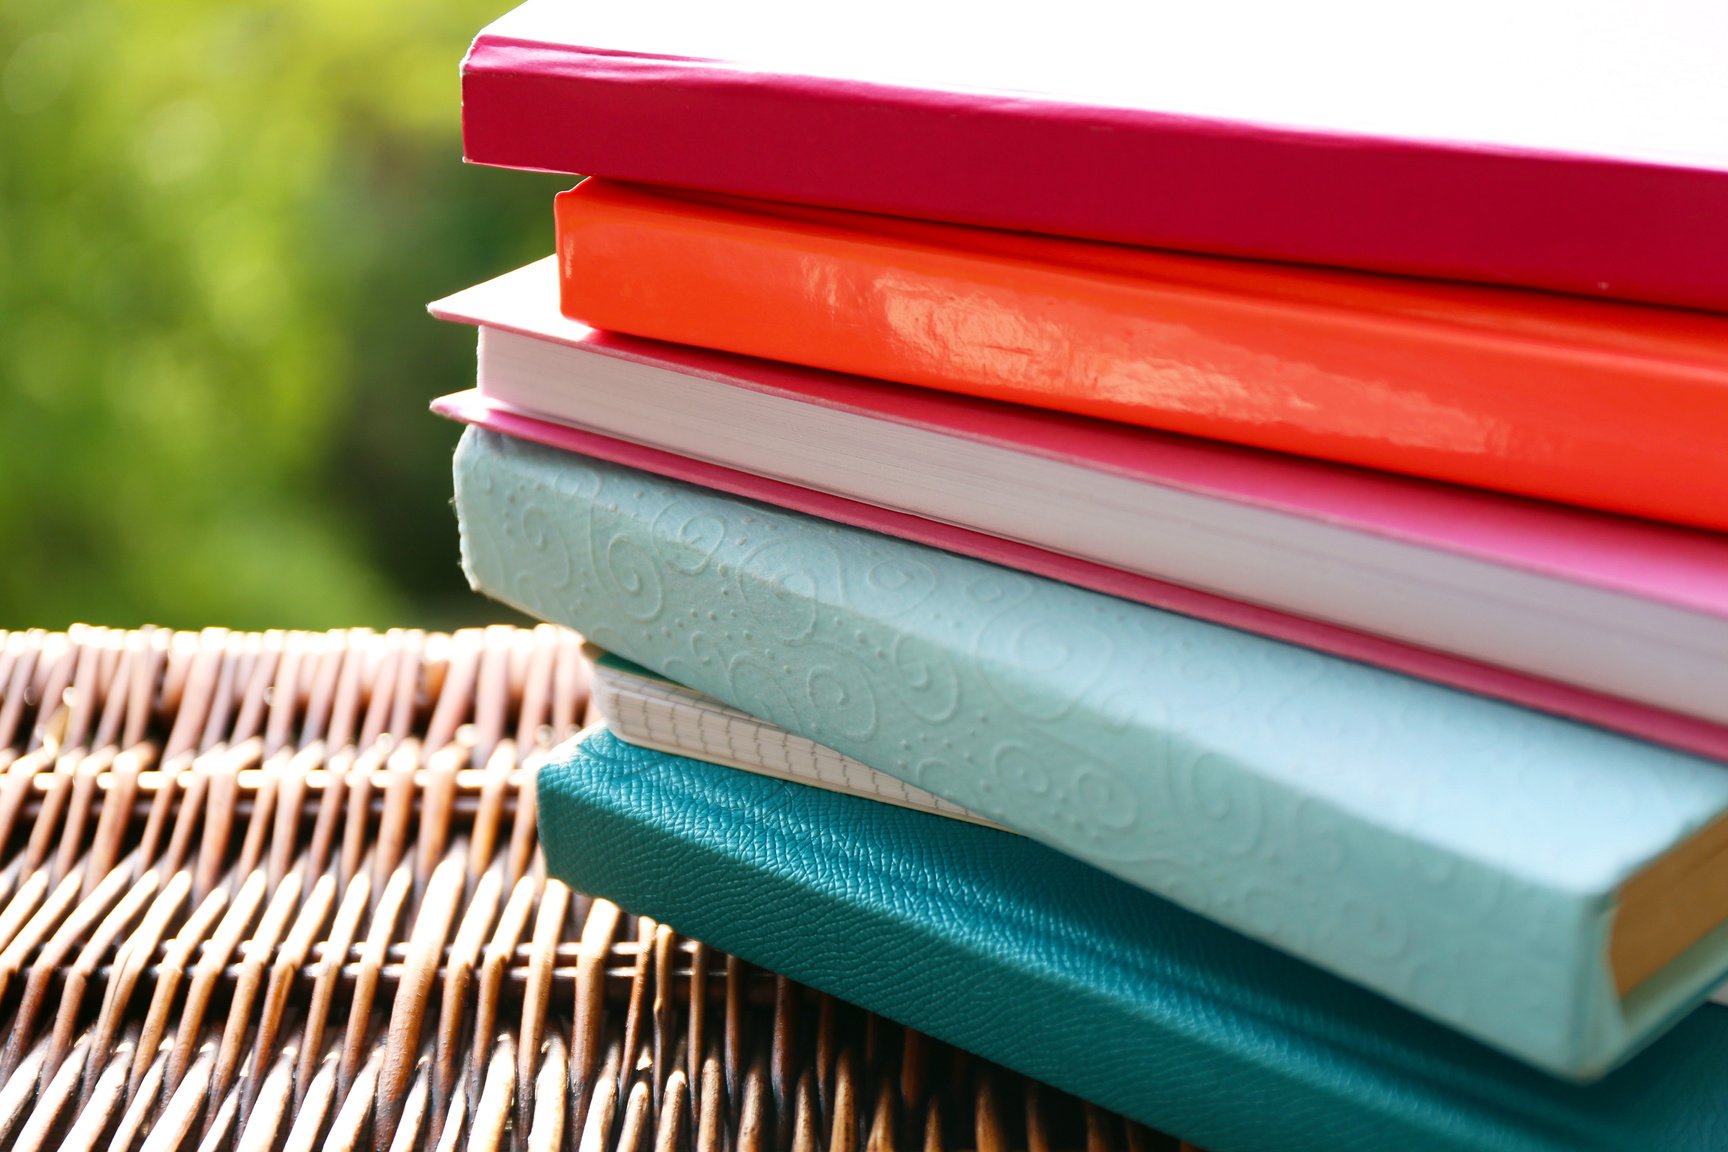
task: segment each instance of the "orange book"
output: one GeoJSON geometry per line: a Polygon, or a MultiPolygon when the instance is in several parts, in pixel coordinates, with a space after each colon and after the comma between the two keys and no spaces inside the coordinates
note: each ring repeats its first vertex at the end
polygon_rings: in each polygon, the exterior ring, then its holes
{"type": "Polygon", "coordinates": [[[1728,530],[1728,317],[1542,293],[1253,262],[590,180],[559,196],[556,205],[562,310],[572,319],[600,328],[1096,417],[1685,524],[1728,530]]]}

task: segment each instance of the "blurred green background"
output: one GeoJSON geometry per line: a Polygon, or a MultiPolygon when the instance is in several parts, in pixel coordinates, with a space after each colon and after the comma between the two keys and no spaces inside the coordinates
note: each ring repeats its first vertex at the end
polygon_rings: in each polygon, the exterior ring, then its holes
{"type": "Polygon", "coordinates": [[[227,0],[10,0],[0,7],[0,335],[0,628],[71,624],[326,628],[346,625],[447,627],[509,616],[468,591],[458,569],[448,465],[458,430],[426,412],[431,397],[472,384],[473,332],[431,321],[425,302],[551,251],[550,197],[570,179],[469,167],[460,162],[458,64],[470,38],[511,0],[231,2],[227,0]]]}

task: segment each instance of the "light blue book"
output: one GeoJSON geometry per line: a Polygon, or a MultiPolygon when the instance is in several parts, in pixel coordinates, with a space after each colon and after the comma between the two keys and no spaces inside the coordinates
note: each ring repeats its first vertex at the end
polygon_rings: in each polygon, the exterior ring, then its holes
{"type": "Polygon", "coordinates": [[[771,508],[479,430],[468,430],[456,455],[455,483],[465,569],[475,587],[537,616],[574,627],[623,657],[1079,858],[1553,1072],[1590,1079],[1612,1067],[1703,999],[1728,963],[1721,890],[1728,771],[1721,766],[1568,722],[917,545],[771,508]]]}

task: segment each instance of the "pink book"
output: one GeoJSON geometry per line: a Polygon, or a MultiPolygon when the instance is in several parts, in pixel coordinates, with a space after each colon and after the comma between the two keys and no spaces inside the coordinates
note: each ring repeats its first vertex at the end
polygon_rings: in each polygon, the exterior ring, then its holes
{"type": "Polygon", "coordinates": [[[531,0],[480,32],[462,66],[465,156],[476,163],[604,176],[772,199],[1230,255],[1517,285],[1703,309],[1728,310],[1728,6],[1680,0],[1583,8],[1561,0],[1516,4],[1477,0],[1389,12],[1374,0],[1331,0],[1293,5],[1240,0],[1187,4],[1078,0],[1053,6],[971,8],[898,0],[816,11],[800,0],[678,0],[610,5],[531,0]]]}
{"type": "Polygon", "coordinates": [[[1002,404],[593,331],[559,316],[549,259],[433,304],[434,315],[480,327],[479,391],[438,402],[444,414],[615,462],[899,536],[1728,759],[1728,537],[1002,404]]]}

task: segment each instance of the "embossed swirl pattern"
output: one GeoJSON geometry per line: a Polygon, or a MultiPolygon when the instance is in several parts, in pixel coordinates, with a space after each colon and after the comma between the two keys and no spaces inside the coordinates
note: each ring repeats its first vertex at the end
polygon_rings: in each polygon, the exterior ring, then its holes
{"type": "Polygon", "coordinates": [[[457,460],[466,567],[479,585],[698,690],[1070,852],[1211,917],[1319,963],[1454,1025],[1542,1061],[1594,1041],[1558,1031],[1580,1000],[1599,1003],[1593,1028],[1618,1029],[1601,948],[1605,903],[1628,871],[1728,807],[1728,773],[1698,760],[1403,677],[949,554],[471,430],[457,460]]]}

